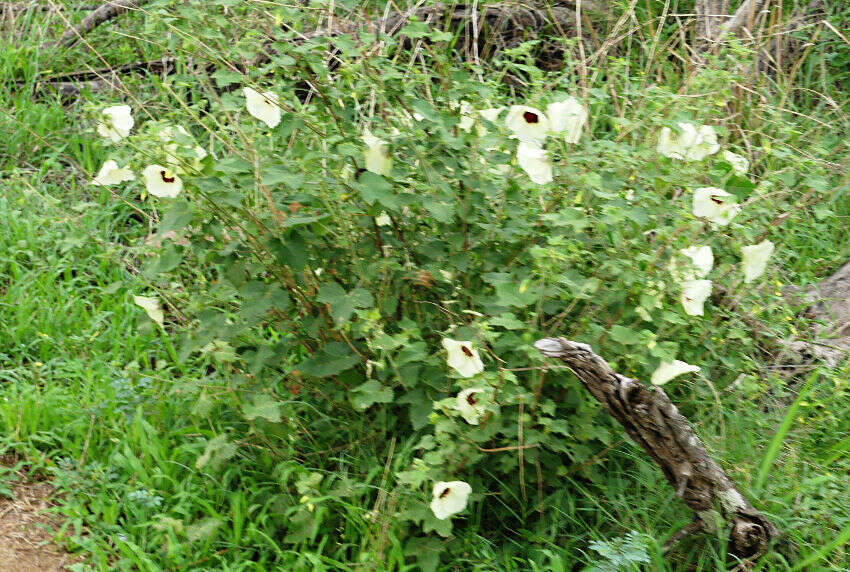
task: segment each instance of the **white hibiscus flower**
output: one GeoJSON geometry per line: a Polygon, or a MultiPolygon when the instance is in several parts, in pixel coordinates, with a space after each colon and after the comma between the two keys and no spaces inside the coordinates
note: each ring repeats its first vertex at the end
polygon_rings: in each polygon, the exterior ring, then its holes
{"type": "Polygon", "coordinates": [[[548,104],[546,112],[550,126],[550,132],[555,134],[564,135],[565,139],[568,143],[577,143],[581,136],[583,127],[587,120],[588,116],[587,110],[578,100],[570,96],[562,101],[548,104]]]}
{"type": "Polygon", "coordinates": [[[768,261],[774,250],[775,244],[769,240],[765,240],[758,244],[742,247],[742,260],[745,277],[745,283],[750,283],[757,279],[765,272],[768,261]]]}
{"type": "Polygon", "coordinates": [[[723,159],[732,166],[734,172],[739,175],[745,175],[749,169],[749,161],[747,158],[733,152],[726,150],[723,153],[723,159]]]}
{"type": "Polygon", "coordinates": [[[539,184],[545,184],[553,181],[553,169],[546,150],[533,143],[519,142],[517,149],[517,161],[519,165],[528,175],[533,182],[539,184]]]}
{"type": "Polygon", "coordinates": [[[486,410],[485,393],[483,388],[469,388],[460,392],[456,397],[456,408],[467,423],[474,425],[478,425],[486,410]]]}
{"type": "Polygon", "coordinates": [[[462,511],[466,508],[468,499],[472,491],[471,486],[467,483],[463,481],[452,481],[448,482],[436,482],[433,489],[433,499],[430,505],[432,511],[437,519],[442,520],[462,511]]]}
{"type": "Polygon", "coordinates": [[[112,186],[127,181],[131,181],[135,180],[135,176],[129,168],[120,168],[115,160],[106,160],[102,166],[97,175],[92,181],[91,185],[102,186],[112,186]]]}
{"type": "Polygon", "coordinates": [[[178,196],[183,189],[183,183],[179,176],[170,169],[163,166],[154,164],[145,168],[142,173],[148,193],[153,196],[159,197],[172,198],[178,196]]]}
{"type": "Polygon", "coordinates": [[[473,349],[470,341],[460,341],[444,338],[442,343],[447,352],[447,365],[454,369],[463,377],[471,377],[483,371],[484,366],[477,350],[473,349]]]}
{"type": "Polygon", "coordinates": [[[512,133],[512,137],[527,143],[534,143],[541,145],[545,139],[549,128],[549,121],[545,114],[538,109],[522,105],[516,105],[510,107],[505,119],[505,123],[507,127],[512,133]]]}
{"type": "Polygon", "coordinates": [[[103,109],[98,120],[97,129],[97,133],[113,142],[117,142],[128,136],[134,124],[131,107],[127,105],[119,105],[103,109]]]}
{"type": "Polygon", "coordinates": [[[249,114],[266,124],[270,129],[275,127],[281,122],[281,110],[278,97],[275,93],[269,91],[261,93],[249,87],[243,87],[243,93],[246,99],[246,107],[249,114]]]}
{"type": "Polygon", "coordinates": [[[699,161],[708,155],[716,153],[720,147],[717,141],[716,133],[711,126],[703,125],[698,127],[693,124],[681,121],[678,125],[680,133],[676,134],[668,127],[663,128],[660,133],[656,151],[667,157],[691,161],[699,161]]]}
{"type": "Polygon", "coordinates": [[[380,175],[387,176],[390,174],[392,167],[392,159],[389,155],[388,150],[388,146],[386,142],[374,136],[368,128],[364,130],[363,138],[366,148],[364,152],[365,168],[369,171],[380,175]]]}
{"type": "Polygon", "coordinates": [[[684,309],[687,314],[693,316],[702,316],[704,313],[704,304],[711,292],[712,288],[711,280],[701,279],[695,280],[687,280],[681,283],[681,292],[680,299],[684,309]]]}
{"type": "Polygon", "coordinates": [[[694,191],[692,211],[695,216],[709,219],[711,222],[720,226],[725,226],[740,212],[741,208],[734,200],[734,196],[722,189],[710,187],[699,188],[694,191]]]}
{"type": "Polygon", "coordinates": [[[491,108],[483,109],[478,112],[479,115],[488,121],[495,122],[500,114],[505,108],[503,107],[499,107],[495,108],[491,108]]]}
{"type": "Polygon", "coordinates": [[[714,260],[712,251],[710,246],[694,246],[680,250],[681,253],[690,258],[693,264],[699,270],[696,274],[696,278],[704,278],[712,269],[714,260]]]}
{"type": "Polygon", "coordinates": [[[700,371],[700,367],[688,364],[685,361],[675,360],[672,362],[662,362],[651,376],[651,383],[655,385],[662,385],[674,378],[682,374],[700,371]]]}

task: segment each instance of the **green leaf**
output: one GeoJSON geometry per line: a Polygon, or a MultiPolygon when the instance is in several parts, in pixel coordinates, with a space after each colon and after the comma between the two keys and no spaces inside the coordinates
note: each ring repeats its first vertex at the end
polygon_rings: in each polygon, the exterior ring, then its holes
{"type": "Polygon", "coordinates": [[[289,306],[290,302],[288,294],[277,284],[268,284],[258,281],[251,281],[243,285],[240,290],[243,301],[240,317],[248,324],[256,323],[271,309],[283,310],[289,306]]]}
{"type": "Polygon", "coordinates": [[[263,168],[261,172],[261,182],[264,186],[268,186],[272,187],[280,185],[282,183],[293,190],[297,190],[303,185],[305,178],[304,173],[293,172],[282,165],[270,165],[263,168]]]}
{"type": "Polygon", "coordinates": [[[223,159],[214,163],[214,167],[216,171],[227,174],[253,173],[253,167],[251,163],[239,157],[228,157],[230,158],[223,159]]]}
{"type": "Polygon", "coordinates": [[[349,396],[350,401],[355,408],[360,410],[364,410],[376,403],[391,403],[394,397],[392,389],[388,387],[384,387],[377,381],[372,379],[353,389],[349,396]]]}
{"type": "Polygon", "coordinates": [[[580,210],[576,208],[565,208],[556,213],[544,214],[542,219],[552,225],[558,227],[563,227],[568,226],[572,228],[574,232],[580,232],[591,225],[592,221],[580,210]]]}
{"type": "Polygon", "coordinates": [[[266,394],[257,394],[251,404],[245,404],[243,408],[243,414],[245,418],[250,421],[261,418],[273,423],[279,423],[281,420],[281,404],[270,396],[266,394]]]}
{"type": "Polygon", "coordinates": [[[327,344],[315,352],[312,357],[298,365],[297,369],[306,375],[314,377],[326,377],[336,375],[355,366],[362,361],[356,354],[355,355],[347,345],[337,342],[332,342],[327,344]]]}
{"type": "Polygon", "coordinates": [[[423,532],[427,533],[433,531],[446,539],[450,536],[452,529],[452,519],[449,518],[442,520],[437,519],[429,509],[426,516],[423,519],[423,532]]]}
{"type": "Polygon", "coordinates": [[[431,32],[429,27],[425,22],[417,21],[411,21],[399,31],[401,35],[411,38],[420,38],[428,36],[431,32]]]}
{"type": "Polygon", "coordinates": [[[158,257],[153,259],[145,265],[143,272],[144,275],[150,278],[153,278],[160,274],[168,272],[176,268],[182,260],[182,255],[173,243],[169,243],[163,248],[158,257]]]}
{"type": "Polygon", "coordinates": [[[224,87],[236,83],[240,83],[246,78],[243,74],[227,69],[219,69],[211,75],[216,81],[218,87],[224,87]]]}
{"type": "Polygon", "coordinates": [[[445,548],[444,542],[434,537],[408,538],[404,544],[404,553],[406,557],[412,558],[414,562],[421,570],[421,572],[435,572],[439,566],[440,562],[440,556],[445,548]]]}
{"type": "Polygon", "coordinates": [[[382,176],[368,171],[361,173],[356,184],[361,196],[365,202],[370,205],[377,203],[389,209],[396,210],[401,206],[399,199],[394,192],[391,182],[386,179],[382,176]]]}
{"type": "Polygon", "coordinates": [[[626,345],[632,345],[640,343],[643,337],[638,333],[632,330],[619,325],[614,325],[609,331],[609,335],[613,341],[626,345]]]}
{"type": "Polygon", "coordinates": [[[336,282],[330,282],[321,286],[317,299],[318,302],[329,304],[331,315],[336,325],[340,326],[347,322],[356,308],[370,307],[374,302],[372,295],[367,291],[363,289],[355,289],[348,293],[336,282]]]}
{"type": "Polygon", "coordinates": [[[161,220],[159,227],[158,232],[161,235],[167,232],[181,230],[191,223],[193,218],[193,213],[189,202],[178,197],[171,202],[171,207],[161,220]]]}
{"type": "Polygon", "coordinates": [[[304,542],[308,540],[313,536],[316,526],[313,516],[306,507],[299,510],[288,519],[288,532],[283,541],[289,543],[296,544],[304,542]]]}
{"type": "Polygon", "coordinates": [[[495,284],[497,299],[497,304],[501,306],[508,306],[525,307],[537,301],[540,295],[540,289],[536,287],[529,287],[526,283],[506,282],[495,284]]]}
{"type": "Polygon", "coordinates": [[[424,206],[433,217],[439,222],[446,223],[451,222],[455,214],[455,206],[453,203],[434,201],[426,201],[424,206]]]}
{"type": "Polygon", "coordinates": [[[525,328],[525,323],[517,319],[513,313],[507,312],[509,313],[503,313],[496,317],[490,318],[489,323],[494,326],[500,326],[510,330],[515,330],[525,328]]]}

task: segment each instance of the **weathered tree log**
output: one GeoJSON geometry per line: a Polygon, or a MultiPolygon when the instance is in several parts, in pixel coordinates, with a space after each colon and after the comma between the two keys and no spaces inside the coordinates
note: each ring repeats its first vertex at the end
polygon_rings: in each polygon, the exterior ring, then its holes
{"type": "Polygon", "coordinates": [[[808,362],[813,358],[821,361],[828,367],[836,367],[850,356],[850,262],[847,262],[831,276],[809,287],[804,292],[795,287],[786,288],[784,293],[787,301],[794,306],[806,305],[805,313],[807,317],[818,322],[814,327],[809,340],[793,340],[785,343],[786,349],[808,362]]]}
{"type": "Polygon", "coordinates": [[[136,8],[141,4],[143,0],[109,0],[94,10],[75,27],[68,30],[55,42],[55,46],[66,47],[73,46],[80,39],[92,30],[102,24],[113,19],[119,15],[132,9],[136,8]]]}
{"type": "Polygon", "coordinates": [[[678,496],[696,513],[693,521],[684,531],[683,535],[698,531],[714,532],[731,524],[730,539],[732,552],[740,558],[757,558],[765,552],[769,544],[779,533],[774,525],[745,499],[722,469],[709,455],[687,420],[659,387],[649,388],[634,380],[617,373],[586,344],[570,341],[564,338],[545,338],[536,342],[535,347],[545,356],[560,359],[571,368],[588,391],[625,429],[629,436],[645,450],[660,468],[678,496]]]}

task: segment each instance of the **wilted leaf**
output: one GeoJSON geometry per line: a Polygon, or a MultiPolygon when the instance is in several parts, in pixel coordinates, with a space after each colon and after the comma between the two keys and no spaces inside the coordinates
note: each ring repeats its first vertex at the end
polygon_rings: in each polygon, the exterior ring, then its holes
{"type": "Polygon", "coordinates": [[[281,408],[280,403],[267,394],[259,394],[255,396],[253,403],[243,405],[243,414],[246,419],[250,421],[259,418],[263,418],[270,422],[277,423],[281,422],[281,408]]]}
{"type": "Polygon", "coordinates": [[[225,462],[234,456],[237,451],[236,445],[228,441],[227,435],[219,435],[208,441],[206,445],[204,453],[197,459],[195,465],[198,470],[207,467],[211,470],[216,470],[225,462]]]}

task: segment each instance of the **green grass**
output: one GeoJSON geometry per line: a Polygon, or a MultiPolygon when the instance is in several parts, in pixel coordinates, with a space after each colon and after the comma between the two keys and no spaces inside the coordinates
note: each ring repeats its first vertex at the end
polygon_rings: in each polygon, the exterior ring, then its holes
{"type": "MultiPolygon", "coordinates": [[[[317,570],[406,569],[403,536],[383,524],[389,507],[405,499],[388,497],[387,476],[406,468],[415,454],[415,441],[391,441],[392,427],[357,437],[360,424],[348,428],[352,436],[347,448],[328,450],[317,442],[312,455],[301,457],[267,447],[260,434],[237,421],[238,399],[214,419],[204,411],[203,387],[229,391],[203,358],[176,363],[169,348],[178,323],[161,333],[132,302],[132,295],[149,292],[148,282],[138,274],[138,247],[148,228],[120,198],[84,184],[104,155],[98,143],[78,128],[87,101],[65,106],[4,82],[0,92],[0,258],[0,452],[14,450],[24,457],[31,475],[51,475],[63,495],[57,511],[66,518],[56,540],[83,555],[94,570],[317,570]],[[302,502],[296,483],[306,484],[317,473],[321,484],[308,487],[314,527],[301,538],[287,536],[287,522],[302,502]],[[195,467],[208,439],[227,434],[237,439],[238,453],[221,467],[195,467]],[[332,530],[322,526],[332,515],[344,524],[332,530]]],[[[722,387],[718,403],[704,386],[681,392],[682,406],[711,450],[742,489],[786,533],[777,550],[762,561],[762,570],[850,568],[848,549],[850,466],[850,372],[847,365],[812,378],[810,386],[766,373],[744,388],[722,387]]],[[[464,552],[443,569],[506,570],[570,570],[578,560],[590,565],[597,559],[589,544],[622,536],[633,530],[646,534],[652,570],[723,570],[729,562],[722,539],[692,538],[664,557],[662,542],[688,521],[689,513],[642,451],[627,441],[600,460],[604,479],[590,480],[580,472],[565,477],[564,490],[545,498],[545,515],[539,516],[534,493],[511,519],[495,522],[482,502],[476,504],[460,532],[464,552]]],[[[812,210],[785,231],[783,283],[805,284],[833,270],[850,255],[850,227],[823,211],[812,210]]],[[[45,65],[31,43],[11,49],[3,42],[0,78],[22,79],[29,88],[45,65]]],[[[117,43],[102,54],[108,61],[124,61],[148,54],[117,43]]],[[[847,190],[831,194],[821,205],[834,214],[850,212],[847,190]]],[[[813,126],[790,114],[785,118],[804,146],[813,126]]],[[[152,109],[169,99],[139,82],[140,95],[152,109]]],[[[822,67],[807,63],[800,71],[808,86],[819,86],[822,67]]],[[[800,101],[817,114],[827,107],[822,100],[800,101]]],[[[334,422],[318,417],[292,420],[295,425],[334,422]]],[[[43,29],[34,15],[20,29],[43,29]]],[[[73,62],[60,60],[51,64],[60,68],[73,62]]]]}

